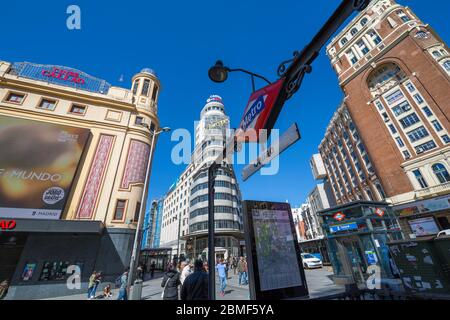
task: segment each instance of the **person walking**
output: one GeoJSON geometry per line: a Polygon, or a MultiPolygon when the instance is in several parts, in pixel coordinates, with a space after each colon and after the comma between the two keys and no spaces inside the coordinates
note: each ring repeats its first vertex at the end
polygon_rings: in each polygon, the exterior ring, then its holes
{"type": "Polygon", "coordinates": [[[248,285],[249,284],[248,275],[248,264],[246,259],[244,257],[243,263],[244,261],[244,285],[248,285]]]}
{"type": "Polygon", "coordinates": [[[180,291],[180,296],[181,300],[185,301],[200,300],[208,300],[208,284],[209,282],[207,273],[204,270],[204,266],[203,261],[198,259],[194,263],[194,272],[192,273],[185,279],[180,291]]]}
{"type": "Polygon", "coordinates": [[[127,267],[122,275],[121,274],[120,280],[120,284],[119,295],[117,300],[128,300],[128,291],[127,284],[129,272],[129,267],[127,267]]]}
{"type": "Polygon", "coordinates": [[[237,268],[239,281],[239,285],[240,285],[244,284],[245,280],[245,273],[244,275],[245,269],[244,263],[244,259],[241,255],[239,262],[237,264],[237,268]]]}
{"type": "Polygon", "coordinates": [[[99,285],[102,279],[102,272],[97,272],[94,281],[94,287],[92,289],[91,296],[94,300],[96,297],[96,292],[99,285]]]}
{"type": "Polygon", "coordinates": [[[9,286],[9,281],[6,279],[0,283],[0,300],[2,300],[7,295],[9,286]]]}
{"type": "Polygon", "coordinates": [[[182,262],[181,265],[181,273],[180,280],[182,286],[185,280],[192,272],[190,265],[186,262],[182,262]]]}
{"type": "Polygon", "coordinates": [[[220,259],[216,266],[216,268],[218,275],[220,283],[220,294],[222,297],[225,296],[225,291],[227,284],[226,264],[225,263],[223,260],[224,259],[220,259]]]}
{"type": "Polygon", "coordinates": [[[154,278],[154,274],[156,267],[156,265],[154,261],[151,263],[150,270],[150,274],[152,280],[154,278]]]}
{"type": "Polygon", "coordinates": [[[95,282],[97,275],[97,271],[96,273],[95,269],[89,278],[88,287],[88,292],[87,297],[88,299],[92,299],[93,297],[93,292],[96,282],[95,282]]]}
{"type": "Polygon", "coordinates": [[[163,288],[162,296],[163,300],[178,300],[178,290],[180,283],[181,285],[180,278],[180,274],[176,269],[176,265],[172,264],[168,265],[168,269],[163,278],[161,285],[164,289],[163,288]]]}
{"type": "Polygon", "coordinates": [[[235,276],[237,272],[237,261],[235,256],[234,257],[233,255],[232,262],[233,272],[235,276]]]}

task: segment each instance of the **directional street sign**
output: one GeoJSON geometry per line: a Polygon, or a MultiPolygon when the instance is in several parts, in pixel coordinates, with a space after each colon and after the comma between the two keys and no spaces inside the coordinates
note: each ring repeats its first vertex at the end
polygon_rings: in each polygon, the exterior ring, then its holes
{"type": "Polygon", "coordinates": [[[295,122],[278,140],[261,155],[249,165],[244,168],[242,172],[242,177],[243,181],[248,180],[251,176],[257,172],[263,167],[268,164],[277,157],[284,151],[299,140],[301,139],[300,133],[297,124],[295,122]]]}

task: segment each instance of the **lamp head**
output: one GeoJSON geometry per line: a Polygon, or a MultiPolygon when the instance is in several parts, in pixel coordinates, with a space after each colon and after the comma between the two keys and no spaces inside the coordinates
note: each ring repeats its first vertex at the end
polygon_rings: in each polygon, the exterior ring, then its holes
{"type": "Polygon", "coordinates": [[[209,69],[208,73],[209,77],[212,81],[217,83],[221,83],[227,80],[228,76],[228,71],[230,70],[226,67],[225,67],[222,61],[218,60],[214,66],[209,69]]]}

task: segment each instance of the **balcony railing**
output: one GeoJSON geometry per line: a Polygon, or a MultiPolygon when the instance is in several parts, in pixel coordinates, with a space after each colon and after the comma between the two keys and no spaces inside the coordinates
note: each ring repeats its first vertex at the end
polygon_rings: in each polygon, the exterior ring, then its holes
{"type": "Polygon", "coordinates": [[[430,187],[417,191],[416,192],[416,197],[419,198],[427,198],[431,196],[435,196],[437,195],[449,193],[450,189],[450,181],[446,183],[435,186],[430,187]]]}

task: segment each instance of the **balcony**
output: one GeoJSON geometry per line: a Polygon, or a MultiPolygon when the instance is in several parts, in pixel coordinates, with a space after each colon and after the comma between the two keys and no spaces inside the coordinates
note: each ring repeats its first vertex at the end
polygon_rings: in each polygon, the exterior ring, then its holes
{"type": "Polygon", "coordinates": [[[415,197],[420,199],[424,199],[447,194],[450,192],[450,181],[446,183],[435,186],[429,187],[415,192],[415,197]]]}

